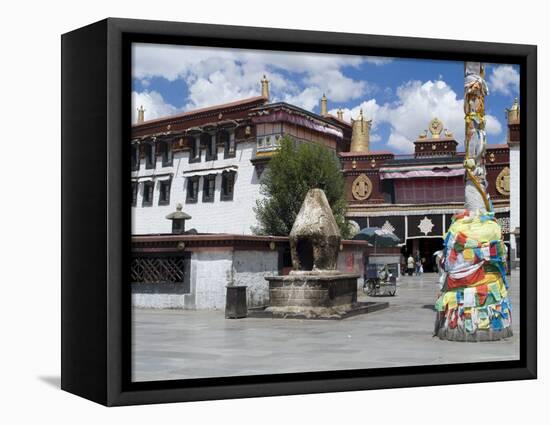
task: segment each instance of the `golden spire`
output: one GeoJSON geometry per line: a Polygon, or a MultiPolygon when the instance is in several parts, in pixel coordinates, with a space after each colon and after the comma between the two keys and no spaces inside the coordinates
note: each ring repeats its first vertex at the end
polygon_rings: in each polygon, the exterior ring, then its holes
{"type": "Polygon", "coordinates": [[[137,123],[139,124],[144,122],[145,121],[144,116],[145,110],[142,105],[137,109],[138,114],[137,119],[137,123]]]}
{"type": "Polygon", "coordinates": [[[323,117],[328,115],[328,102],[325,93],[323,93],[323,95],[321,99],[320,110],[320,115],[323,116],[323,117]]]}
{"type": "Polygon", "coordinates": [[[370,138],[369,134],[372,121],[364,119],[362,110],[361,108],[358,120],[351,120],[352,126],[352,137],[351,141],[350,152],[354,152],[369,153],[369,142],[370,138]]]}
{"type": "Polygon", "coordinates": [[[339,108],[337,111],[337,117],[338,119],[343,121],[344,119],[343,113],[344,114],[342,109],[339,108]]]}
{"type": "Polygon", "coordinates": [[[507,118],[508,124],[519,124],[520,120],[520,110],[518,100],[518,98],[515,98],[514,102],[510,109],[506,109],[507,114],[507,118]]]}
{"type": "Polygon", "coordinates": [[[267,79],[265,74],[264,74],[262,79],[261,80],[261,95],[268,100],[269,100],[269,82],[267,79]]]}

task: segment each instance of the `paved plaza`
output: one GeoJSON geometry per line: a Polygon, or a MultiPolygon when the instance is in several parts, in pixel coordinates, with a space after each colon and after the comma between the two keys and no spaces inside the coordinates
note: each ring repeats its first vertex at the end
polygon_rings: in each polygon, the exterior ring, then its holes
{"type": "Polygon", "coordinates": [[[433,307],[438,291],[437,274],[401,278],[396,297],[360,297],[360,301],[388,301],[390,305],[388,309],[342,320],[314,320],[250,318],[227,320],[223,311],[150,310],[133,309],[133,381],[142,381],[298,372],[475,362],[519,359],[519,273],[513,272],[510,291],[513,308],[513,337],[504,341],[476,343],[449,342],[432,337],[435,314],[433,307]]]}

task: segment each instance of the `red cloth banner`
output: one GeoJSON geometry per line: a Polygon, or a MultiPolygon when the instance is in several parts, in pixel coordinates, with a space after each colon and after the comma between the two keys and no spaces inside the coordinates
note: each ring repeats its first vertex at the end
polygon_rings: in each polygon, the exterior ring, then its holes
{"type": "Polygon", "coordinates": [[[451,289],[468,286],[480,281],[485,278],[485,273],[482,267],[483,262],[474,265],[463,270],[449,273],[447,280],[447,287],[451,289]]]}

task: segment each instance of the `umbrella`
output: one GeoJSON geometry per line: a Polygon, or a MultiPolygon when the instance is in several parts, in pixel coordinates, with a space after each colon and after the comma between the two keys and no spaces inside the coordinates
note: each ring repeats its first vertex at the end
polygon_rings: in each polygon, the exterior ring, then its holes
{"type": "Polygon", "coordinates": [[[365,240],[375,247],[376,251],[376,247],[395,247],[400,243],[400,239],[393,233],[383,229],[376,227],[368,227],[361,230],[353,239],[356,240],[365,240]]]}

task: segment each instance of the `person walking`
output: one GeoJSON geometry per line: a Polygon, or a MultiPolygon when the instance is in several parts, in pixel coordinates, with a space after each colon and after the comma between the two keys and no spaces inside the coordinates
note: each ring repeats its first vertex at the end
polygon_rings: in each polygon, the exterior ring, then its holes
{"type": "Polygon", "coordinates": [[[417,251],[415,258],[415,276],[419,276],[420,274],[421,260],[420,253],[417,251]]]}
{"type": "Polygon", "coordinates": [[[414,258],[413,258],[412,254],[409,254],[409,256],[407,260],[407,271],[409,276],[412,276],[414,270],[415,264],[414,258]]]}

